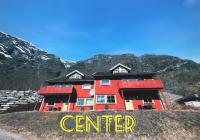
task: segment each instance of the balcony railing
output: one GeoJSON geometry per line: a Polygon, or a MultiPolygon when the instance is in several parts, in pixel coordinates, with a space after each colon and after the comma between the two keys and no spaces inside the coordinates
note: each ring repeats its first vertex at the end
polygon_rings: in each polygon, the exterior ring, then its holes
{"type": "Polygon", "coordinates": [[[38,92],[38,94],[42,95],[55,94],[68,94],[72,93],[72,91],[73,87],[66,87],[52,86],[46,86],[44,87],[40,87],[40,88],[38,92]]]}
{"type": "Polygon", "coordinates": [[[145,89],[163,89],[164,87],[164,86],[161,80],[147,79],[149,80],[123,80],[119,82],[119,88],[124,89],[142,89],[140,88],[145,89]]]}

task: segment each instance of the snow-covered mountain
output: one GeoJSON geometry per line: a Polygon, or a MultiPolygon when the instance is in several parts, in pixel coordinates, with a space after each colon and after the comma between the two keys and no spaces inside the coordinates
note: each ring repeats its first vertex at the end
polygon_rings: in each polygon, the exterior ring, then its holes
{"type": "Polygon", "coordinates": [[[74,61],[66,60],[68,61],[61,59],[60,58],[61,61],[64,65],[66,69],[68,69],[72,66],[76,64],[76,62],[74,61]]]}
{"type": "Polygon", "coordinates": [[[38,88],[40,85],[44,80],[58,76],[64,71],[72,65],[74,64],[74,62],[66,61],[63,60],[56,56],[52,54],[49,54],[41,49],[37,48],[36,46],[29,42],[19,38],[0,32],[0,85],[0,89],[21,89],[38,88]]]}
{"type": "MultiPolygon", "coordinates": [[[[46,61],[51,59],[52,55],[50,55],[46,52],[44,50],[40,49],[33,44],[29,42],[19,38],[14,37],[10,35],[6,34],[2,32],[0,32],[0,58],[3,59],[9,58],[10,59],[19,55],[21,55],[21,57],[27,60],[34,60],[39,59],[42,61],[46,61]]],[[[73,64],[76,62],[70,61],[66,61],[57,57],[58,60],[59,58],[62,63],[67,66],[65,67],[70,67],[72,63],[73,64]]]]}

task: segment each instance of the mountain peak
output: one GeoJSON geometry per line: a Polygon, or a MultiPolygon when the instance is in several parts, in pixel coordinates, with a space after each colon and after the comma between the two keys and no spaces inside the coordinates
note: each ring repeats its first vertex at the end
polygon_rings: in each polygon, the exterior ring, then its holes
{"type": "Polygon", "coordinates": [[[12,36],[5,33],[0,32],[0,80],[0,88],[3,89],[16,89],[20,90],[29,89],[35,89],[39,87],[41,83],[45,81],[47,79],[59,76],[63,70],[64,71],[66,69],[64,65],[61,61],[60,58],[52,54],[48,54],[48,53],[36,47],[36,46],[29,42],[24,40],[17,37],[12,36]]]}
{"type": "Polygon", "coordinates": [[[35,46],[37,45],[35,45],[30,42],[25,40],[18,37],[13,36],[5,33],[4,32],[0,32],[0,36],[1,40],[4,39],[11,42],[9,42],[11,46],[12,45],[16,45],[15,46],[23,45],[28,46],[29,50],[30,49],[41,51],[45,51],[39,48],[35,46]]]}

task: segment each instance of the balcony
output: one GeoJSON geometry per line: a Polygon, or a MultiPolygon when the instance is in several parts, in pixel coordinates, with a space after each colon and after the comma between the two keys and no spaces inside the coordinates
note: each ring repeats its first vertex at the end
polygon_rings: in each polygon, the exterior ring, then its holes
{"type": "Polygon", "coordinates": [[[73,87],[66,87],[52,86],[47,86],[43,87],[40,87],[39,91],[38,92],[39,95],[49,95],[64,94],[71,94],[73,89],[73,87]]]}
{"type": "Polygon", "coordinates": [[[164,86],[161,80],[147,79],[149,80],[123,80],[119,82],[119,88],[122,89],[163,89],[164,87],[164,86]]]}

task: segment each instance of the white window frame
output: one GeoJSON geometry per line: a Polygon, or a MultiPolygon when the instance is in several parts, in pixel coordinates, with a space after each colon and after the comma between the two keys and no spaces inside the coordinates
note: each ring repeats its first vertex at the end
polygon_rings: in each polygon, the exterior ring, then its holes
{"type": "Polygon", "coordinates": [[[94,99],[92,98],[85,98],[85,106],[93,106],[94,104],[94,99]],[[91,101],[91,104],[86,104],[88,99],[92,100],[91,101]]]}
{"type": "Polygon", "coordinates": [[[90,83],[86,83],[82,85],[82,89],[91,89],[91,84],[90,83]],[[84,85],[90,85],[88,87],[84,87],[84,85]]]}
{"type": "Polygon", "coordinates": [[[105,104],[106,101],[106,97],[105,95],[96,95],[96,104],[105,104]],[[104,100],[105,100],[104,102],[98,102],[97,98],[101,96],[104,96],[104,100]]]}
{"type": "Polygon", "coordinates": [[[74,85],[72,84],[66,84],[65,87],[72,87],[74,85]]]}
{"type": "Polygon", "coordinates": [[[70,76],[69,75],[69,79],[82,79],[82,77],[79,73],[75,73],[70,76]]]}
{"type": "Polygon", "coordinates": [[[96,95],[96,104],[116,104],[116,95],[112,94],[108,94],[104,95],[105,94],[99,94],[101,95],[96,95]],[[107,98],[107,96],[114,96],[115,102],[113,103],[108,103],[107,98]],[[98,96],[104,96],[105,100],[105,102],[103,103],[98,102],[97,100],[98,96]]]}
{"type": "Polygon", "coordinates": [[[94,104],[94,99],[92,98],[77,98],[76,106],[93,106],[94,104]],[[84,100],[84,104],[82,105],[78,105],[78,99],[83,99],[84,100]],[[91,99],[92,100],[92,104],[86,104],[86,101],[87,99],[91,99]]]}
{"type": "Polygon", "coordinates": [[[108,79],[101,79],[100,81],[100,85],[103,86],[109,86],[110,84],[110,80],[108,79]],[[102,81],[104,80],[108,80],[109,81],[108,84],[103,84],[102,81]]]}
{"type": "Polygon", "coordinates": [[[128,73],[127,69],[124,68],[119,66],[120,67],[118,67],[115,69],[113,71],[114,75],[116,73],[128,73]]]}

